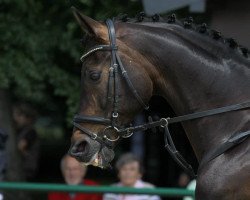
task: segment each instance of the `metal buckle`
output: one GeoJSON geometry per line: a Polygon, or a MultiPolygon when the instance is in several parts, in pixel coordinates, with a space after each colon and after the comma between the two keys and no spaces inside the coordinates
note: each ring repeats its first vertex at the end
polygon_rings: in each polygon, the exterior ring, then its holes
{"type": "Polygon", "coordinates": [[[96,133],[93,133],[93,137],[90,137],[94,140],[96,140],[97,136],[98,137],[96,133]]]}
{"type": "Polygon", "coordinates": [[[123,75],[128,72],[125,70],[123,72],[122,70],[122,75],[123,75]]]}
{"type": "Polygon", "coordinates": [[[108,138],[106,134],[105,136],[105,131],[109,129],[114,129],[116,132],[117,134],[119,132],[118,128],[111,126],[106,127],[103,131],[104,135],[103,138],[111,142],[115,142],[115,141],[119,140],[120,136],[118,134],[117,138],[113,139],[108,138]]]}
{"type": "Polygon", "coordinates": [[[160,126],[163,128],[165,127],[168,126],[168,120],[171,118],[167,117],[169,118],[161,118],[160,121],[165,121],[165,124],[160,126]]]}
{"type": "Polygon", "coordinates": [[[132,136],[134,132],[131,132],[130,129],[128,129],[126,134],[122,135],[122,138],[128,138],[132,136]]]}
{"type": "Polygon", "coordinates": [[[118,113],[117,111],[116,115],[113,111],[112,116],[113,118],[117,118],[119,114],[118,113]]]}
{"type": "Polygon", "coordinates": [[[109,71],[113,72],[114,68],[114,67],[111,66],[109,69],[109,71]]]}

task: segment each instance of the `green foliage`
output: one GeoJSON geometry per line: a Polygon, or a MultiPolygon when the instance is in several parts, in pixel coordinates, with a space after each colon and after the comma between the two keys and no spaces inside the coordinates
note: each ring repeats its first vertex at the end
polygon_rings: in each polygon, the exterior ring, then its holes
{"type": "Polygon", "coordinates": [[[17,1],[4,1],[1,3],[0,22],[0,42],[1,46],[0,73],[0,87],[5,88],[9,88],[17,99],[20,99],[34,103],[38,105],[49,106],[46,110],[50,110],[55,104],[53,96],[59,96],[67,98],[66,103],[71,107],[70,102],[77,102],[77,93],[79,93],[79,79],[76,73],[71,69],[77,64],[72,61],[78,60],[80,51],[77,38],[73,36],[76,26],[73,28],[69,25],[73,23],[72,19],[66,22],[60,20],[64,19],[66,14],[70,16],[70,12],[65,5],[66,12],[58,13],[59,6],[55,5],[51,6],[51,10],[46,11],[46,4],[42,1],[36,1],[30,0],[25,2],[16,0],[17,1]]]}
{"type": "Polygon", "coordinates": [[[81,51],[79,40],[82,34],[72,15],[70,8],[73,5],[82,10],[84,14],[91,16],[97,19],[103,19],[114,16],[121,12],[129,11],[134,14],[141,9],[139,3],[134,3],[129,1],[107,0],[103,1],[91,0],[70,1],[48,0],[27,0],[23,1],[17,0],[1,0],[0,3],[0,68],[0,87],[9,89],[12,93],[15,99],[27,101],[37,105],[42,111],[49,112],[53,111],[60,115],[65,115],[64,111],[67,110],[69,120],[79,104],[80,82],[80,64],[79,59],[81,51]]]}

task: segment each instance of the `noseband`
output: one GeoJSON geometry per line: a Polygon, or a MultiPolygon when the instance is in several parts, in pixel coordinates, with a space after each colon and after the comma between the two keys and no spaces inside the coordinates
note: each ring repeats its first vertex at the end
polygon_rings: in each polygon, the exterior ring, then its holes
{"type": "Polygon", "coordinates": [[[126,83],[133,95],[145,110],[149,108],[144,102],[132,83],[124,67],[118,54],[118,48],[116,44],[116,38],[114,24],[111,19],[107,19],[106,23],[108,30],[109,35],[110,45],[98,45],[90,49],[88,52],[81,56],[81,62],[87,57],[93,53],[97,51],[111,51],[111,64],[109,68],[108,90],[107,101],[106,106],[110,104],[113,98],[113,110],[110,115],[110,118],[106,118],[98,116],[75,115],[73,121],[73,125],[80,130],[86,134],[92,139],[97,141],[103,145],[108,146],[106,147],[112,148],[112,143],[118,140],[122,137],[125,138],[129,137],[134,133],[128,132],[120,131],[119,127],[117,124],[117,120],[119,116],[118,110],[119,104],[118,106],[119,100],[119,88],[118,73],[120,72],[126,83]],[[80,125],[80,123],[92,123],[106,125],[105,129],[100,133],[94,133],[88,129],[80,125]],[[116,138],[110,138],[106,133],[111,130],[116,133],[116,138]]]}

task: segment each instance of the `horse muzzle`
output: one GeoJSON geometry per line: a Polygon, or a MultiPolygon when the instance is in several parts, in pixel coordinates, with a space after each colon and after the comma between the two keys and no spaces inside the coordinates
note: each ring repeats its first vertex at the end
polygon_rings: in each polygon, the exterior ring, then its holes
{"type": "Polygon", "coordinates": [[[85,165],[91,165],[103,168],[111,167],[109,163],[113,160],[114,156],[114,152],[113,150],[102,145],[98,142],[88,137],[85,137],[85,138],[74,142],[73,141],[69,150],[69,155],[77,159],[77,160],[85,165]]]}

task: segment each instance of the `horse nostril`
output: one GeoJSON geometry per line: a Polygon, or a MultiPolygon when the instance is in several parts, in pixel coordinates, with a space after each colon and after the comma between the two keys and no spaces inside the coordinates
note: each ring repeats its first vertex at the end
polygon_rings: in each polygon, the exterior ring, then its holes
{"type": "Polygon", "coordinates": [[[81,143],[77,145],[76,150],[78,152],[85,152],[87,146],[87,142],[85,141],[81,142],[81,143]]]}
{"type": "Polygon", "coordinates": [[[73,145],[72,146],[69,152],[71,156],[76,157],[83,156],[81,155],[87,154],[88,150],[88,146],[89,146],[87,141],[84,140],[84,141],[79,142],[73,145]]]}

